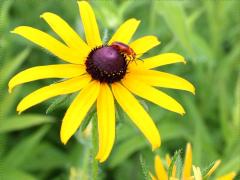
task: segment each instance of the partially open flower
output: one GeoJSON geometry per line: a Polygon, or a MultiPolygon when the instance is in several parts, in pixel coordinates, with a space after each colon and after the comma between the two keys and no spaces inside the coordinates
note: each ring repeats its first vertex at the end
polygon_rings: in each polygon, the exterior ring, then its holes
{"type": "Polygon", "coordinates": [[[140,104],[134,96],[134,94],[160,106],[166,109],[183,115],[185,112],[182,106],[174,99],[165,93],[155,87],[175,89],[188,91],[194,93],[195,90],[192,84],[180,77],[164,72],[155,71],[154,68],[165,65],[176,63],[185,63],[184,59],[181,55],[174,53],[165,53],[144,59],[138,59],[146,52],[161,43],[158,40],[155,36],[145,36],[131,42],[130,41],[133,35],[141,22],[133,18],[128,20],[121,25],[106,45],[102,42],[94,13],[88,2],[84,1],[78,2],[83,26],[85,31],[86,42],[61,18],[57,15],[49,12],[40,15],[49,25],[52,29],[63,41],[63,43],[46,33],[37,29],[27,26],[22,26],[18,27],[11,32],[20,35],[47,50],[67,63],[33,67],[19,73],[12,78],[9,83],[9,92],[16,86],[28,82],[41,79],[52,78],[64,78],[65,80],[39,89],[28,95],[21,101],[17,107],[19,113],[50,98],[61,95],[79,92],[68,109],[63,119],[60,134],[62,143],[66,144],[71,137],[77,130],[91,107],[96,101],[98,120],[99,146],[99,151],[96,158],[102,162],[106,160],[110,153],[115,140],[115,113],[114,98],[151,144],[153,149],[160,147],[160,135],[157,128],[149,115],[140,104]]]}
{"type": "MultiPolygon", "coordinates": [[[[201,170],[200,167],[199,167],[192,165],[192,150],[191,145],[189,142],[186,147],[185,158],[181,174],[182,174],[182,178],[177,177],[177,167],[175,163],[172,169],[172,176],[168,178],[168,170],[170,166],[171,162],[171,159],[167,154],[166,159],[167,165],[165,168],[161,159],[158,155],[156,156],[155,157],[155,168],[156,176],[155,176],[150,173],[152,180],[169,180],[167,179],[174,180],[201,180],[209,178],[215,171],[220,164],[222,162],[218,159],[205,175],[203,175],[201,170]]],[[[236,175],[236,173],[235,172],[231,172],[229,173],[224,175],[217,178],[217,180],[233,180],[236,175]]]]}

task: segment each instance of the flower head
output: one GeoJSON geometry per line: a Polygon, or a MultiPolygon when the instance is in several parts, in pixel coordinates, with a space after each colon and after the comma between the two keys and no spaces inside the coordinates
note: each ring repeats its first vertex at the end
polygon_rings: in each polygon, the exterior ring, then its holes
{"type": "Polygon", "coordinates": [[[40,17],[47,22],[52,29],[63,41],[63,43],[46,33],[37,29],[27,26],[21,26],[16,28],[12,32],[25,38],[45,49],[67,63],[63,64],[57,64],[30,68],[19,73],[12,78],[9,83],[9,92],[16,86],[28,82],[41,79],[52,78],[64,78],[65,80],[39,89],[28,95],[21,101],[17,107],[19,113],[50,98],[61,95],[79,92],[68,109],[63,119],[60,134],[62,143],[66,144],[70,138],[77,130],[91,107],[96,102],[98,121],[99,145],[99,150],[97,157],[101,162],[106,160],[110,153],[115,140],[115,113],[114,98],[148,140],[154,150],[160,146],[160,135],[157,128],[151,118],[134,96],[134,94],[152,102],[168,110],[181,114],[185,113],[183,107],[174,99],[163,92],[154,87],[158,87],[185,90],[194,93],[194,88],[192,84],[178,76],[154,70],[156,67],[180,62],[185,63],[184,57],[175,53],[166,53],[140,60],[138,59],[146,52],[161,43],[158,40],[155,36],[145,36],[131,42],[130,40],[141,22],[133,18],[128,20],[121,25],[112,37],[106,44],[102,42],[94,13],[88,2],[84,1],[78,3],[83,26],[85,31],[85,36],[86,42],[61,18],[57,15],[49,12],[43,13],[40,17]]]}
{"type": "MultiPolygon", "coordinates": [[[[185,158],[182,171],[181,174],[182,175],[181,179],[184,180],[201,180],[209,178],[215,171],[217,169],[221,162],[220,160],[217,160],[204,176],[201,171],[200,167],[199,167],[192,165],[192,150],[191,145],[189,142],[186,147],[185,158]]],[[[155,157],[155,167],[156,177],[154,176],[150,173],[152,180],[169,180],[167,179],[174,180],[178,180],[178,177],[176,177],[177,172],[177,168],[175,163],[172,169],[172,176],[168,178],[168,167],[169,169],[171,163],[171,159],[169,155],[166,156],[167,168],[165,168],[162,162],[160,157],[158,155],[156,156],[155,157]]],[[[236,173],[235,172],[231,172],[229,173],[224,175],[217,178],[217,180],[233,180],[236,175],[236,173]]]]}

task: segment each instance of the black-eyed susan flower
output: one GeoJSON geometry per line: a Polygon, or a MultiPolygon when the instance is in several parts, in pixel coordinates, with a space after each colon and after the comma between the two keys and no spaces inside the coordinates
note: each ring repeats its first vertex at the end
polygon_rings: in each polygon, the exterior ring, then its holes
{"type": "MultiPolygon", "coordinates": [[[[207,179],[213,174],[220,164],[222,160],[217,160],[205,175],[202,175],[202,172],[200,168],[196,166],[192,165],[192,150],[191,145],[189,142],[186,147],[185,158],[181,174],[182,175],[181,180],[200,180],[207,179]]],[[[176,176],[177,172],[177,168],[175,164],[173,165],[172,172],[172,176],[168,178],[168,167],[169,169],[171,163],[171,159],[169,155],[166,155],[166,165],[167,163],[166,169],[161,159],[157,154],[155,157],[155,161],[154,165],[156,174],[156,176],[155,176],[150,173],[152,180],[169,180],[167,179],[174,180],[179,180],[178,176],[177,178],[176,176]]],[[[235,172],[231,172],[217,178],[217,180],[233,180],[236,175],[236,173],[235,172]]]]}
{"type": "Polygon", "coordinates": [[[114,98],[152,145],[152,149],[157,149],[160,145],[160,136],[157,128],[151,118],[134,96],[134,94],[150,101],[168,110],[181,114],[185,113],[183,107],[175,100],[155,87],[169,88],[189,91],[194,93],[194,88],[192,84],[185,80],[177,76],[163,72],[152,70],[156,67],[180,62],[185,63],[184,57],[175,53],[166,53],[141,60],[137,60],[143,54],[160,43],[155,36],[145,36],[132,42],[130,40],[141,22],[132,18],[123,23],[112,37],[106,44],[102,42],[94,13],[88,2],[84,1],[78,3],[83,26],[85,31],[86,42],[61,18],[57,15],[49,12],[40,15],[49,25],[56,34],[62,39],[63,43],[46,33],[37,29],[27,26],[22,26],[18,27],[11,32],[20,35],[47,50],[54,55],[66,62],[66,64],[58,64],[34,67],[21,72],[14,76],[9,83],[9,92],[16,86],[31,81],[48,78],[63,78],[63,81],[38,89],[24,98],[22,100],[16,108],[19,113],[33,106],[50,98],[61,95],[70,93],[79,92],[68,109],[63,119],[60,133],[61,141],[65,144],[76,131],[79,127],[91,107],[96,102],[98,121],[99,143],[99,150],[96,158],[101,162],[105,160],[110,154],[115,138],[115,115],[114,98]]]}

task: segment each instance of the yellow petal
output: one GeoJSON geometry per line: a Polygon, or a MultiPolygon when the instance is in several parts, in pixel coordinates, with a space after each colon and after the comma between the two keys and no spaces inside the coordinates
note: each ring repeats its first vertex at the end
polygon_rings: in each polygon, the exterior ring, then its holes
{"type": "Polygon", "coordinates": [[[217,180],[234,180],[234,178],[235,178],[237,174],[235,172],[231,172],[227,174],[219,177],[218,176],[217,180]]]}
{"type": "Polygon", "coordinates": [[[124,22],[118,29],[112,37],[108,43],[109,45],[113,43],[114,42],[121,42],[127,44],[128,44],[128,43],[132,37],[140,23],[141,22],[133,18],[131,19],[130,19],[124,22]]]}
{"type": "Polygon", "coordinates": [[[182,176],[183,180],[185,178],[191,177],[192,160],[192,150],[191,145],[189,142],[186,147],[186,150],[184,163],[182,176]]]}
{"type": "Polygon", "coordinates": [[[137,95],[154,103],[166,109],[180,114],[183,115],[185,112],[183,108],[176,100],[164,93],[134,78],[134,76],[126,76],[126,77],[122,82],[131,92],[137,95]]]}
{"type": "Polygon", "coordinates": [[[215,171],[217,169],[221,162],[221,160],[217,160],[214,164],[212,168],[210,169],[206,175],[206,177],[210,177],[215,171]]]}
{"type": "Polygon", "coordinates": [[[101,162],[105,161],[108,157],[112,149],[114,143],[115,137],[115,114],[114,101],[112,93],[108,85],[104,83],[102,84],[101,85],[100,92],[97,99],[97,108],[98,122],[99,142],[99,150],[97,156],[95,157],[101,161],[99,162],[101,162]]]}
{"type": "Polygon", "coordinates": [[[165,159],[168,167],[168,169],[171,163],[171,159],[169,154],[166,154],[165,159]]]}
{"type": "Polygon", "coordinates": [[[52,84],[48,86],[46,86],[35,91],[28,95],[24,98],[21,101],[18,105],[17,107],[17,111],[20,113],[25,110],[29,108],[46,100],[55,96],[72,93],[81,89],[85,86],[87,85],[87,84],[91,79],[89,75],[84,75],[82,76],[76,77],[69,80],[64,81],[59,83],[52,84]]]}
{"type": "Polygon", "coordinates": [[[10,80],[8,85],[9,89],[9,92],[11,92],[14,87],[21,84],[28,82],[37,80],[41,79],[52,78],[70,78],[75,77],[81,75],[86,72],[85,67],[82,65],[66,64],[63,64],[59,65],[55,65],[39,66],[33,67],[25,70],[17,74],[10,80]]]}
{"type": "Polygon", "coordinates": [[[157,156],[159,155],[155,156],[155,171],[159,180],[168,180],[168,177],[167,172],[164,167],[159,156],[157,156]]]}
{"type": "Polygon", "coordinates": [[[87,56],[90,50],[90,49],[88,46],[81,38],[69,25],[69,24],[56,14],[48,12],[46,12],[41,15],[41,16],[50,26],[63,40],[70,48],[73,48],[78,51],[85,56],[87,56]]]}
{"type": "Polygon", "coordinates": [[[11,32],[22,36],[27,39],[40,46],[43,48],[47,49],[50,52],[63,60],[67,62],[79,64],[81,64],[86,57],[83,57],[85,56],[78,53],[78,52],[73,49],[71,49],[62,43],[46,33],[37,29],[31,27],[25,26],[20,26],[16,28],[11,32]]]}
{"type": "Polygon", "coordinates": [[[102,43],[98,27],[94,12],[93,11],[91,7],[88,2],[84,1],[80,1],[78,2],[80,14],[82,21],[83,26],[84,28],[86,39],[86,40],[88,44],[91,48],[102,45],[102,43]]]}
{"type": "Polygon", "coordinates": [[[142,37],[136,40],[131,43],[130,42],[130,46],[134,51],[137,55],[137,57],[141,57],[144,53],[148,51],[154,47],[160,44],[160,43],[157,38],[156,36],[145,36],[143,37],[142,37]]]}
{"type": "Polygon", "coordinates": [[[151,118],[144,109],[130,92],[119,83],[115,83],[113,84],[112,85],[112,90],[115,97],[117,101],[125,112],[145,136],[152,145],[153,150],[159,147],[160,145],[160,135],[156,126],[151,118]]]}
{"type": "Polygon", "coordinates": [[[130,68],[136,68],[140,69],[141,68],[146,69],[150,69],[165,65],[176,63],[183,62],[181,63],[186,63],[184,59],[185,58],[180,55],[175,53],[164,53],[162,54],[148,58],[144,59],[143,62],[139,61],[138,61],[137,65],[136,63],[131,63],[129,67],[130,68]]]}
{"type": "Polygon", "coordinates": [[[171,74],[163,72],[161,72],[153,70],[146,70],[143,69],[139,70],[135,70],[131,71],[131,74],[138,79],[139,79],[142,81],[143,81],[149,85],[159,87],[175,89],[183,90],[188,91],[194,94],[195,94],[195,89],[193,85],[188,81],[178,76],[171,74]]]}
{"type": "Polygon", "coordinates": [[[74,100],[68,109],[66,113],[62,122],[60,135],[62,143],[66,144],[70,137],[74,134],[81,124],[84,118],[91,107],[96,100],[99,93],[100,85],[101,84],[97,81],[93,81],[85,87],[81,91],[74,100]]]}
{"type": "Polygon", "coordinates": [[[194,176],[195,180],[202,180],[202,177],[200,168],[198,167],[193,166],[193,168],[194,176]]]}

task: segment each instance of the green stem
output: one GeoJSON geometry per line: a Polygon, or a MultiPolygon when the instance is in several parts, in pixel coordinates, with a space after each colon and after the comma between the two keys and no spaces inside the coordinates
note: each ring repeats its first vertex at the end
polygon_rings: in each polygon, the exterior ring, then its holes
{"type": "Polygon", "coordinates": [[[92,120],[92,178],[93,180],[97,180],[98,174],[98,162],[95,158],[97,153],[98,147],[98,142],[97,127],[97,119],[95,115],[92,120]]]}

